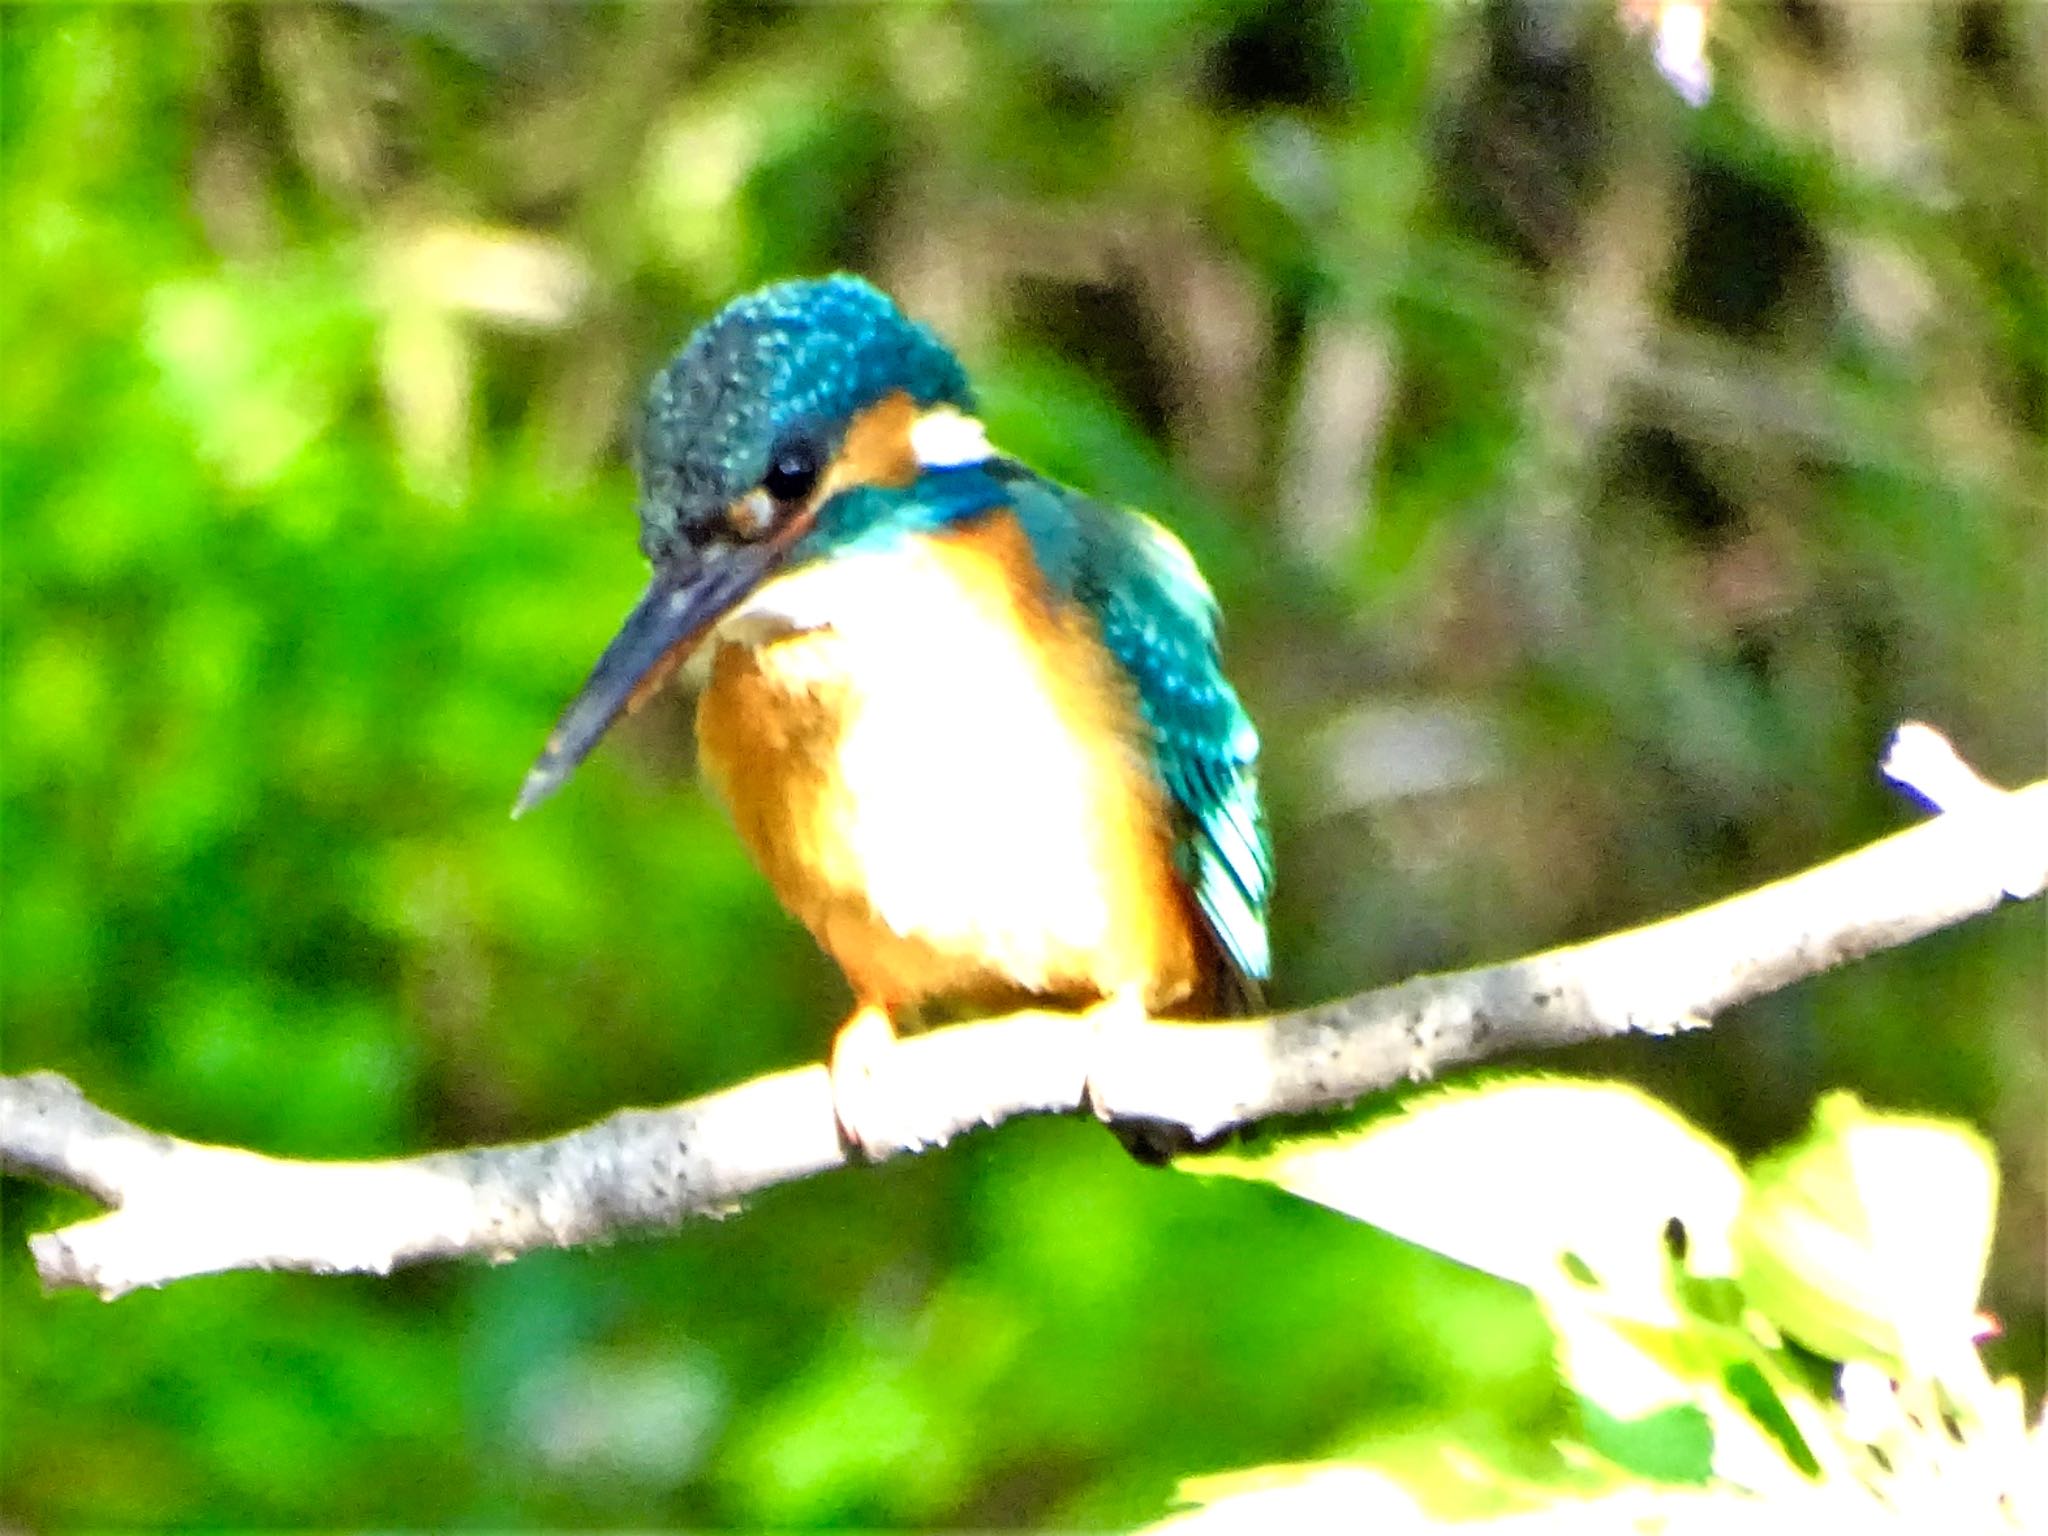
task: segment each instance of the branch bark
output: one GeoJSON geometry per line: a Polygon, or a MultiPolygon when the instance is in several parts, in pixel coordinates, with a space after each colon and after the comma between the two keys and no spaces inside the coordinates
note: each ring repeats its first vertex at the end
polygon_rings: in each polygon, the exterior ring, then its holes
{"type": "MultiPolygon", "coordinates": [[[[1342,1106],[1377,1091],[1511,1051],[1548,1049],[1636,1032],[1659,1034],[1707,1025],[1717,1013],[1846,962],[1952,926],[2048,887],[2048,779],[2009,794],[1941,770],[1960,761],[1921,749],[1888,759],[1891,774],[1945,811],[1930,820],[1802,873],[1648,926],[1492,967],[1419,978],[1316,1007],[1257,1020],[1191,1024],[1026,1012],[905,1039],[886,1067],[904,1153],[943,1144],[959,1133],[1026,1114],[1076,1112],[1164,1121],[1200,1138],[1265,1118],[1342,1106]]],[[[195,1275],[241,1269],[379,1273],[430,1260],[477,1254],[502,1262],[531,1249],[582,1244],[731,1210],[752,1194],[845,1165],[826,1069],[811,1065],[658,1110],[630,1110],[550,1140],[383,1161],[314,1163],[195,1143],[139,1127],[90,1103],[75,1085],[52,1072],[0,1077],[0,1169],[82,1192],[113,1208],[105,1215],[30,1238],[35,1265],[47,1289],[88,1288],[105,1298],[195,1275]]]]}

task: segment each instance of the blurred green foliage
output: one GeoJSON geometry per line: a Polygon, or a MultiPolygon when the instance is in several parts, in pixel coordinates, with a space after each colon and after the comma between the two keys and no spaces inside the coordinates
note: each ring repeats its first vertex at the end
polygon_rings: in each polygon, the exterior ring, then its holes
{"type": "MultiPolygon", "coordinates": [[[[845,999],[691,781],[686,702],[636,720],[546,813],[512,826],[503,811],[541,736],[637,587],[624,433],[639,378],[735,289],[839,265],[873,275],[961,345],[999,442],[1053,473],[1160,513],[1184,532],[1223,595],[1233,671],[1266,733],[1281,860],[1280,999],[1295,1001],[1597,932],[1794,869],[1908,818],[1871,768],[1895,719],[1930,718],[1997,778],[2040,771],[2048,329],[2042,30],[2026,5],[1759,4],[1715,12],[1715,97],[1687,109],[1607,8],[1158,2],[1050,7],[410,7],[0,11],[0,662],[0,991],[6,1068],[55,1067],[143,1123],[285,1153],[367,1155],[542,1133],[817,1056],[845,999]]],[[[37,1298],[21,1240],[82,1203],[10,1181],[0,1211],[0,1520],[27,1528],[145,1524],[1107,1524],[1156,1516],[1181,1477],[1424,1437],[1534,1455],[1571,1417],[1541,1312],[1516,1288],[1273,1192],[1145,1173],[1092,1126],[1016,1125],[912,1164],[818,1180],[662,1242],[362,1281],[236,1275],[119,1302],[37,1298]]],[[[1826,1086],[1969,1120],[1993,1141],[2007,1194],[1985,1300],[2006,1327],[1992,1358],[2042,1387],[2043,970],[2038,913],[2019,911],[1864,964],[1680,1039],[1584,1052],[1546,1066],[1629,1075],[1746,1151],[1786,1138],[1826,1086]]]]}

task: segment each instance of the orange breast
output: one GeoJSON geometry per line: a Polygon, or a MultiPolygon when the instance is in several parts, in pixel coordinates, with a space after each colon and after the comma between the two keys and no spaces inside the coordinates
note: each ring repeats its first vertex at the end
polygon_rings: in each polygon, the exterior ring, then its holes
{"type": "Polygon", "coordinates": [[[1135,991],[1155,1013],[1200,1000],[1209,950],[1173,862],[1166,798],[1149,767],[1129,686],[1101,646],[1085,613],[1050,603],[1013,519],[1001,514],[961,530],[779,576],[724,625],[697,719],[702,762],[745,842],[784,902],[837,960],[862,998],[897,1011],[935,1000],[985,1006],[1028,996],[1075,1002],[1135,991]]]}

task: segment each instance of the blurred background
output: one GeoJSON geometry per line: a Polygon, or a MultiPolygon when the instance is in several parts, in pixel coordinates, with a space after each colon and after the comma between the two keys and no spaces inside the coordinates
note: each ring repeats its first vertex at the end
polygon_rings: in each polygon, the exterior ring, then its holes
{"type": "MultiPolygon", "coordinates": [[[[5,1068],[58,1068],[115,1111],[182,1134],[296,1155],[365,1157],[542,1134],[819,1057],[846,999],[694,783],[686,699],[646,710],[541,814],[512,825],[509,800],[549,725],[640,586],[626,436],[640,382],[712,309],[761,280],[846,267],[885,284],[964,352],[998,443],[1073,484],[1153,510],[1185,534],[1223,600],[1229,664],[1265,734],[1279,856],[1278,1001],[1291,1004],[1599,934],[1785,874],[1915,818],[1873,768],[1894,721],[1930,719],[1994,778],[2035,778],[2047,755],[2043,436],[2048,430],[2048,9],[2021,1],[1387,5],[1139,0],[1052,6],[402,6],[0,11],[3,925],[5,1068]]],[[[107,1304],[37,1294],[22,1242],[86,1203],[10,1180],[0,1210],[0,1524],[86,1525],[1102,1525],[1157,1516],[1181,1476],[1401,1442],[1540,1449],[1567,1413],[1539,1314],[1520,1292],[1272,1191],[1138,1169],[1097,1127],[1037,1122],[772,1194],[738,1218],[616,1248],[355,1280],[233,1275],[107,1304]]],[[[1996,1140],[2005,1178],[1992,1363],[2043,1386],[2044,949],[2039,908],[2007,912],[1742,1010],[1708,1034],[1545,1058],[1544,1069],[1633,1078],[1750,1154],[1794,1133],[1823,1087],[1968,1119],[1996,1140]]]]}

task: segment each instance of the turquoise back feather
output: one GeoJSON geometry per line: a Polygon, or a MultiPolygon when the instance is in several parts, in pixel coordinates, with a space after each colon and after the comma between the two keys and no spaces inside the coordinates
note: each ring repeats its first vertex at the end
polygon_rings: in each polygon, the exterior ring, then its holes
{"type": "Polygon", "coordinates": [[[1257,787],[1258,734],[1222,670],[1217,638],[1219,615],[1213,596],[1186,550],[1168,530],[1141,514],[1094,501],[1040,480],[1041,494],[1061,498],[1080,535],[1077,556],[1067,573],[1068,591],[1097,619],[1105,644],[1132,680],[1151,734],[1155,765],[1179,812],[1176,851],[1181,871],[1236,978],[1243,1005],[1258,1007],[1261,983],[1270,973],[1267,911],[1272,879],[1271,849],[1257,787]]]}

